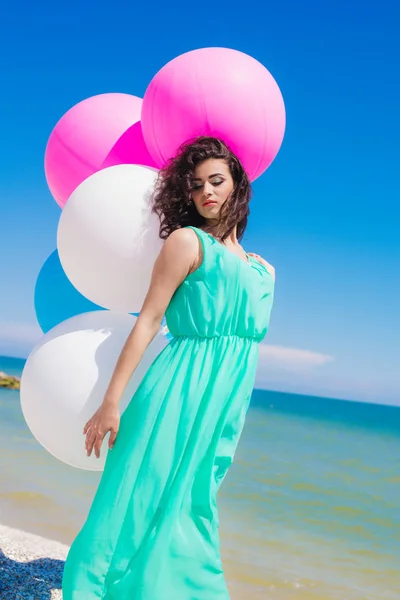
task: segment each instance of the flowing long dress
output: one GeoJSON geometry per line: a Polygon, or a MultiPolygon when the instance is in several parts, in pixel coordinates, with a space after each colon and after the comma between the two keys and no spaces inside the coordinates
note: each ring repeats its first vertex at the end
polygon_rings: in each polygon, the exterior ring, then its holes
{"type": "Polygon", "coordinates": [[[266,335],[273,301],[274,283],[269,271],[251,256],[246,263],[209,234],[192,226],[200,241],[203,259],[200,267],[186,277],[173,296],[166,312],[166,320],[173,339],[153,362],[121,417],[119,433],[113,450],[109,451],[100,483],[86,521],[71,547],[66,562],[63,579],[63,600],[229,600],[220,554],[217,492],[232,462],[243,427],[255,379],[259,343],[266,335]]]}

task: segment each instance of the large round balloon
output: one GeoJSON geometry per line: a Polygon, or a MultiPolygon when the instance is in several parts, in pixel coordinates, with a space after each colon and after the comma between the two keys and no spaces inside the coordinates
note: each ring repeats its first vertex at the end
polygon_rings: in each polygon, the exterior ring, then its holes
{"type": "Polygon", "coordinates": [[[222,139],[239,158],[252,181],[265,171],[274,159],[282,143],[285,127],[285,110],[282,95],[276,82],[267,69],[254,58],[239,51],[225,48],[203,48],[183,54],[166,64],[155,76],[147,88],[143,101],[141,121],[145,143],[158,167],[162,167],[175,154],[182,143],[200,135],[213,136],[222,139]]]}
{"type": "Polygon", "coordinates": [[[118,164],[138,164],[154,167],[155,164],[148,151],[144,142],[140,121],[142,99],[132,95],[121,93],[105,93],[88,98],[78,103],[65,113],[55,126],[48,140],[45,155],[45,175],[51,192],[58,204],[63,207],[71,194],[82,181],[102,168],[118,164]]]}
{"type": "Polygon", "coordinates": [[[67,276],[80,293],[93,302],[108,309],[130,313],[140,311],[150,283],[152,270],[157,256],[162,246],[162,241],[159,237],[159,221],[157,216],[151,212],[151,198],[157,174],[153,169],[134,165],[119,165],[99,171],[84,181],[72,194],[59,219],[57,245],[61,264],[67,276]]]}
{"type": "MultiPolygon", "coordinates": [[[[44,336],[30,354],[23,370],[20,389],[22,411],[28,426],[39,443],[56,458],[72,466],[89,470],[103,470],[107,451],[108,434],[103,442],[100,459],[86,456],[83,427],[101,404],[120,352],[136,320],[134,316],[115,313],[108,311],[96,311],[75,316],[60,324],[44,336]]],[[[161,330],[150,344],[129,383],[121,400],[120,413],[124,411],[148,368],[168,342],[161,330]]]]}
{"type": "Polygon", "coordinates": [[[102,309],[103,308],[93,303],[78,292],[68,279],[61,265],[57,250],[48,257],[40,272],[36,282],[34,297],[34,301],[36,316],[42,330],[45,334],[51,329],[63,321],[71,317],[85,312],[89,312],[102,309]]]}

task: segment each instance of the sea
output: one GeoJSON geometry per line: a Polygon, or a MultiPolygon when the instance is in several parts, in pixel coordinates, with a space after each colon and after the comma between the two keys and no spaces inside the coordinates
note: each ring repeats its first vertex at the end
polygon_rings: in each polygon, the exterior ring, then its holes
{"type": "MultiPolygon", "coordinates": [[[[232,466],[219,492],[221,551],[226,577],[232,600],[400,600],[400,407],[279,393],[255,389],[244,431],[232,466]]],[[[0,389],[0,523],[70,544],[84,522],[101,474],[72,468],[54,458],[32,436],[22,416],[18,391],[0,389]]],[[[20,377],[24,364],[24,360],[0,357],[0,370],[20,377]]]]}

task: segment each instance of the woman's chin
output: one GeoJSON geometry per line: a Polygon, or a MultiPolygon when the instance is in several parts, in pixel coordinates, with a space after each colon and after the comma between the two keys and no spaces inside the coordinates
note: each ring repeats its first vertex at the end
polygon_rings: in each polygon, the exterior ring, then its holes
{"type": "Polygon", "coordinates": [[[218,215],[220,207],[216,204],[212,205],[210,205],[202,207],[202,210],[203,216],[208,217],[213,216],[214,218],[217,214],[218,215]]]}

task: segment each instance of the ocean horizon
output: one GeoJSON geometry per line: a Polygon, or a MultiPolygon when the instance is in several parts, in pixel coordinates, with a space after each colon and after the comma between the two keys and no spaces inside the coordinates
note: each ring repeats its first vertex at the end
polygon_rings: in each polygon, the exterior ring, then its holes
{"type": "MultiPolygon", "coordinates": [[[[221,528],[221,552],[232,599],[323,600],[399,600],[400,589],[400,407],[255,389],[235,460],[221,488],[218,499],[221,528]]],[[[101,474],[72,468],[51,456],[33,437],[23,418],[18,391],[0,389],[0,447],[2,457],[0,471],[0,523],[70,544],[84,521],[101,474]]],[[[25,359],[0,357],[0,370],[15,376],[21,375],[25,359]]]]}

